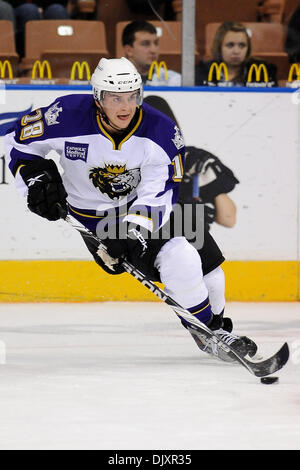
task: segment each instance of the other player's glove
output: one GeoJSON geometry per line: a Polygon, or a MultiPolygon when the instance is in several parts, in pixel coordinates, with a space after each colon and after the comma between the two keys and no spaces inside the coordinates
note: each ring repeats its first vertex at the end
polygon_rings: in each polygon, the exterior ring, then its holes
{"type": "Polygon", "coordinates": [[[206,224],[208,224],[208,227],[215,221],[216,217],[216,208],[214,204],[212,203],[205,203],[204,206],[204,219],[206,224]]]}
{"type": "Polygon", "coordinates": [[[186,147],[187,153],[185,173],[183,180],[185,182],[190,182],[193,175],[198,174],[198,180],[200,188],[200,195],[202,200],[206,202],[211,201],[220,194],[231,192],[239,182],[231,170],[220,161],[216,156],[205,150],[194,147],[186,147]]]}
{"type": "Polygon", "coordinates": [[[27,204],[29,209],[36,214],[49,220],[54,221],[60,218],[65,218],[67,214],[67,195],[62,180],[54,160],[36,159],[25,165],[20,168],[20,174],[28,188],[27,204]]]}

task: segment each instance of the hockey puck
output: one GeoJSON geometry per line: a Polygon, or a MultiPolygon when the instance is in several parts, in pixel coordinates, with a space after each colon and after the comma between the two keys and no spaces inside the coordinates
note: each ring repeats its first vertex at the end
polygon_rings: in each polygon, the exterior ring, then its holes
{"type": "Polygon", "coordinates": [[[272,384],[278,382],[279,378],[274,376],[273,377],[269,376],[270,377],[263,377],[260,379],[261,383],[266,384],[272,384]]]}

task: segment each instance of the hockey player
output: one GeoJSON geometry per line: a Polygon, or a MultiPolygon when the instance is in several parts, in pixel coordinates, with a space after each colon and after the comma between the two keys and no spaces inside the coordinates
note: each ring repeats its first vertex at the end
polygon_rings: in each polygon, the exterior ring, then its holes
{"type": "MultiPolygon", "coordinates": [[[[211,328],[222,339],[244,355],[248,353],[251,340],[233,334],[226,330],[222,316],[213,315],[202,273],[201,260],[195,248],[182,235],[166,239],[152,236],[168,221],[172,208],[178,197],[179,185],[183,174],[184,154],[184,143],[179,130],[174,121],[147,104],[143,104],[142,80],[134,66],[126,59],[103,59],[99,63],[92,77],[93,95],[70,95],[58,98],[50,106],[38,109],[22,118],[6,136],[6,158],[9,167],[15,177],[17,187],[26,198],[29,209],[36,214],[49,220],[56,220],[66,216],[68,212],[104,241],[107,248],[106,253],[96,244],[87,239],[85,241],[96,262],[112,275],[123,272],[120,262],[125,257],[152,280],[161,281],[165,286],[166,292],[196,317],[211,328]],[[45,158],[52,149],[59,154],[63,172],[61,176],[53,160],[45,158]]],[[[203,342],[203,349],[210,352],[210,345],[203,342]]],[[[183,322],[188,329],[189,325],[183,322]]]]}

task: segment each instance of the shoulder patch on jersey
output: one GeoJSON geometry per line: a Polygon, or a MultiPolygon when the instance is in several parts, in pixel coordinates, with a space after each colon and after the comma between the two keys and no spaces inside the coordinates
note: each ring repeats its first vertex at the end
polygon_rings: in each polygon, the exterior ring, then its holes
{"type": "Polygon", "coordinates": [[[126,165],[119,165],[105,164],[105,167],[96,167],[91,169],[89,173],[89,177],[92,181],[93,185],[103,193],[107,194],[112,200],[121,198],[131,193],[136,188],[140,181],[141,177],[139,168],[131,169],[126,170],[126,165]]]}
{"type": "Polygon", "coordinates": [[[58,101],[57,103],[55,103],[46,111],[44,116],[47,124],[49,126],[57,124],[59,124],[59,120],[58,122],[57,120],[59,116],[59,113],[63,111],[63,109],[62,107],[58,107],[59,103],[58,101]]]}
{"type": "Polygon", "coordinates": [[[183,136],[181,134],[180,129],[176,126],[174,127],[175,131],[175,134],[173,139],[171,139],[178,150],[183,147],[184,147],[184,143],[183,136]]]}
{"type": "Polygon", "coordinates": [[[87,157],[89,144],[84,143],[70,142],[66,141],[65,144],[65,155],[67,159],[74,160],[81,160],[85,162],[87,161],[87,157]]]}

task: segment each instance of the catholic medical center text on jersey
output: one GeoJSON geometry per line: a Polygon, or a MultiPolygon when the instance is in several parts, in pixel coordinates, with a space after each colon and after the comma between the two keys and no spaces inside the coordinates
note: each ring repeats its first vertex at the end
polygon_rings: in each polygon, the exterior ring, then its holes
{"type": "Polygon", "coordinates": [[[131,465],[136,468],[143,466],[144,467],[148,465],[155,465],[158,467],[163,467],[169,465],[188,465],[192,463],[191,454],[153,454],[150,456],[124,456],[120,454],[115,454],[108,457],[108,464],[113,465],[131,465]]]}

